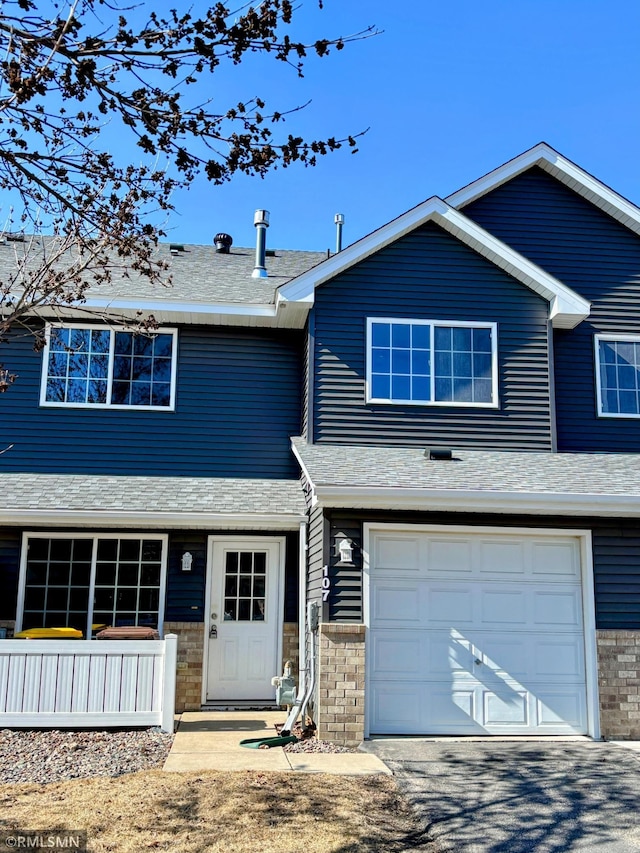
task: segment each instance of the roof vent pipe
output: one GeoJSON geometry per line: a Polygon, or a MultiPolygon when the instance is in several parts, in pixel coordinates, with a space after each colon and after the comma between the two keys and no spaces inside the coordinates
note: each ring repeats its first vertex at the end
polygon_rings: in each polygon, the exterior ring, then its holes
{"type": "Polygon", "coordinates": [[[267,277],[267,272],[265,264],[266,254],[266,230],[269,224],[269,211],[265,210],[256,210],[254,216],[254,224],[257,230],[256,235],[256,254],[255,267],[252,274],[253,278],[263,278],[267,277]]]}
{"type": "Polygon", "coordinates": [[[345,218],[343,214],[337,213],[334,218],[334,222],[336,225],[336,253],[339,253],[342,249],[342,235],[345,218]]]}

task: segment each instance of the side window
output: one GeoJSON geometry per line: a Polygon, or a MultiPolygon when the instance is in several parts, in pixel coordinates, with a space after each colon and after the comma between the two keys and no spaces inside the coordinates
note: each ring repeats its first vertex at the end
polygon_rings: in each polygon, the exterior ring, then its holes
{"type": "Polygon", "coordinates": [[[25,536],[25,556],[21,579],[23,605],[21,614],[22,628],[45,627],[74,627],[90,638],[93,625],[129,626],[134,625],[158,627],[161,620],[166,568],[166,536],[99,536],[90,534],[72,537],[33,534],[25,536]]]}
{"type": "Polygon", "coordinates": [[[62,327],[52,326],[47,329],[47,342],[44,352],[40,405],[89,406],[166,409],[173,409],[175,398],[175,367],[177,334],[175,330],[164,330],[151,334],[84,326],[62,327]]]}
{"type": "Polygon", "coordinates": [[[608,417],[640,417],[640,336],[595,335],[596,364],[596,380],[598,415],[608,417]]]}
{"type": "Polygon", "coordinates": [[[478,324],[464,322],[369,318],[367,348],[367,402],[493,407],[498,405],[497,378],[497,324],[478,324]]]}

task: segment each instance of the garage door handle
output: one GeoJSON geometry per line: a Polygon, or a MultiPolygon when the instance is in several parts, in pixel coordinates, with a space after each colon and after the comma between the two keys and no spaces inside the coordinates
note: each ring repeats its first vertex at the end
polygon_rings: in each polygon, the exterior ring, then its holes
{"type": "Polygon", "coordinates": [[[474,664],[477,665],[481,665],[483,661],[477,658],[474,660],[474,664]]]}

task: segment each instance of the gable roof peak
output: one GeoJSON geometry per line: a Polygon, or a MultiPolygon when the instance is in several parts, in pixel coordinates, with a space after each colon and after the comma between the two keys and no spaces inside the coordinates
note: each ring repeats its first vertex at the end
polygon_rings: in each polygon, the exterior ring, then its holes
{"type": "Polygon", "coordinates": [[[278,289],[278,304],[289,301],[311,303],[314,299],[315,288],[325,283],[428,222],[434,223],[549,302],[549,317],[555,328],[573,328],[590,314],[590,303],[568,287],[518,253],[439,197],[433,196],[284,285],[278,289]]]}
{"type": "Polygon", "coordinates": [[[546,142],[542,141],[531,148],[488,173],[446,197],[445,201],[453,207],[459,210],[476,200],[489,193],[531,168],[537,166],[601,210],[634,232],[640,235],[640,209],[634,204],[559,152],[546,142]]]}

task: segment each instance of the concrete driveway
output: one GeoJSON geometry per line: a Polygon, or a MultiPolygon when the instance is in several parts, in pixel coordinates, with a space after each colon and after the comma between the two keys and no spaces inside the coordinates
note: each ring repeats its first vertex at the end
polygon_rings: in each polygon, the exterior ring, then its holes
{"type": "Polygon", "coordinates": [[[416,838],[416,849],[451,851],[458,853],[564,853],[571,851],[589,851],[593,853],[640,853],[640,752],[617,745],[584,741],[452,741],[448,742],[419,739],[381,739],[366,742],[362,748],[384,760],[395,774],[402,789],[418,812],[422,835],[416,838]]]}

